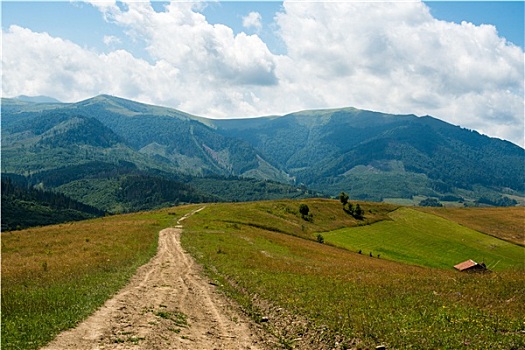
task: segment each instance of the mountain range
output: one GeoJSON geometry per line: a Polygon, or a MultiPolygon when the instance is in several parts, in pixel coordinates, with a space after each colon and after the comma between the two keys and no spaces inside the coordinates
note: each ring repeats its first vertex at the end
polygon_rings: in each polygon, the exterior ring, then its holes
{"type": "Polygon", "coordinates": [[[481,198],[487,203],[496,203],[506,196],[512,203],[523,202],[525,191],[525,150],[510,142],[489,137],[445,122],[429,116],[394,115],[351,108],[303,111],[286,115],[241,119],[217,120],[191,115],[174,109],[140,103],[108,95],[102,95],[75,103],[62,103],[39,97],[38,102],[28,99],[2,99],[2,173],[24,175],[31,183],[68,195],[81,202],[109,211],[127,211],[171,203],[177,199],[183,201],[254,200],[270,198],[320,195],[335,196],[343,190],[355,199],[379,201],[432,197],[445,201],[477,204],[481,198]],[[144,197],[136,188],[145,190],[149,184],[158,184],[158,192],[150,193],[151,205],[132,205],[121,192],[127,187],[133,197],[144,197]],[[179,188],[176,193],[163,197],[167,189],[179,188]],[[182,192],[196,195],[183,197],[182,192]]]}

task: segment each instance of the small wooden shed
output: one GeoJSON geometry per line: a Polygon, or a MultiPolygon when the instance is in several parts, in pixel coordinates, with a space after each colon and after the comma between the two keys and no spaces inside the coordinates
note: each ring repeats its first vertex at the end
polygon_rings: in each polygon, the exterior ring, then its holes
{"type": "Polygon", "coordinates": [[[468,260],[460,263],[454,266],[455,269],[461,272],[482,272],[487,271],[486,265],[483,262],[479,264],[471,259],[468,260]]]}

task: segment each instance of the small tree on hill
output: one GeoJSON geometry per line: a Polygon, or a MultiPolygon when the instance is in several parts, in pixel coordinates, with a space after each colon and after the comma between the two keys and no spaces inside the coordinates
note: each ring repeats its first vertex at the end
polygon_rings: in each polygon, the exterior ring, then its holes
{"type": "Polygon", "coordinates": [[[349,214],[352,215],[354,215],[354,211],[353,204],[349,202],[348,201],[347,208],[343,207],[343,210],[349,214]]]}
{"type": "Polygon", "coordinates": [[[344,192],[341,192],[339,195],[339,199],[342,204],[343,208],[343,210],[347,213],[351,215],[354,215],[354,211],[352,203],[349,202],[349,195],[344,192]]]}
{"type": "Polygon", "coordinates": [[[348,194],[344,193],[346,192],[341,192],[339,195],[339,199],[343,206],[344,208],[348,202],[349,198],[348,194]]]}
{"type": "Polygon", "coordinates": [[[299,209],[299,211],[303,219],[308,218],[309,211],[309,207],[305,204],[300,204],[299,209]]]}
{"type": "Polygon", "coordinates": [[[362,219],[364,214],[364,210],[361,208],[359,204],[356,204],[356,206],[353,215],[356,219],[362,219]]]}

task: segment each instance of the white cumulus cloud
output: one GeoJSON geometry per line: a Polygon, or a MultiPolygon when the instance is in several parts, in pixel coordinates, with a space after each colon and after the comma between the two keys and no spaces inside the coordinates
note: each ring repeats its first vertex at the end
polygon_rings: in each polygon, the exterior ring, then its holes
{"type": "Polygon", "coordinates": [[[17,26],[11,26],[8,31],[3,33],[3,44],[2,61],[3,67],[2,96],[14,96],[22,94],[31,95],[45,95],[52,96],[64,101],[75,101],[91,97],[96,94],[105,93],[145,100],[151,100],[151,95],[147,92],[151,86],[169,84],[173,75],[167,70],[161,70],[162,62],[152,65],[145,61],[134,57],[128,52],[123,50],[112,51],[108,54],[98,54],[81,47],[69,41],[52,37],[46,33],[35,33],[28,29],[17,26]]]}
{"type": "Polygon", "coordinates": [[[319,2],[307,3],[291,2],[284,5],[284,10],[277,18],[281,36],[287,46],[288,54],[279,70],[281,80],[287,81],[297,94],[313,97],[314,104],[341,106],[346,105],[395,113],[431,114],[452,123],[479,130],[490,135],[510,139],[523,146],[523,51],[499,37],[495,27],[487,25],[477,26],[465,22],[458,24],[435,20],[424,3],[411,3],[327,3],[319,2]]]}
{"type": "Polygon", "coordinates": [[[104,35],[103,40],[103,41],[106,46],[110,46],[116,44],[120,44],[121,42],[121,41],[118,37],[110,35],[104,35]]]}
{"type": "Polygon", "coordinates": [[[262,27],[262,16],[257,12],[250,12],[247,16],[243,17],[243,27],[247,28],[248,29],[252,28],[256,30],[260,30],[262,27]]]}

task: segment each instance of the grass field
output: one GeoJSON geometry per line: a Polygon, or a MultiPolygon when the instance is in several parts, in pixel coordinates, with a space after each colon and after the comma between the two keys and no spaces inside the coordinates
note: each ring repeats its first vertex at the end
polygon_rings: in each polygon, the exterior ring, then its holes
{"type": "MultiPolygon", "coordinates": [[[[444,269],[421,267],[370,257],[315,241],[315,232],[321,232],[326,238],[336,228],[342,224],[361,230],[393,221],[378,222],[370,226],[362,226],[348,217],[336,201],[304,200],[313,211],[312,223],[303,220],[298,213],[299,202],[271,202],[211,205],[187,221],[182,244],[201,262],[224,289],[258,319],[262,315],[269,315],[271,329],[286,347],[327,349],[338,348],[366,349],[382,343],[393,349],[517,349],[525,348],[525,312],[522,306],[525,301],[523,286],[524,271],[511,269],[490,274],[460,274],[446,265],[444,269]]],[[[403,214],[404,209],[392,212],[394,207],[381,207],[383,216],[389,209],[393,216],[403,214]]],[[[370,215],[376,208],[367,207],[366,212],[370,215]]],[[[428,215],[438,222],[443,219],[428,215]]],[[[426,214],[413,211],[413,215],[426,214]]]]}
{"type": "MultiPolygon", "coordinates": [[[[337,200],[311,199],[302,201],[289,200],[245,203],[208,204],[205,209],[185,220],[182,244],[204,267],[225,293],[238,301],[256,321],[267,315],[271,321],[265,325],[280,338],[283,347],[307,349],[367,349],[383,343],[390,349],[525,349],[524,270],[514,269],[515,252],[501,243],[495,254],[508,255],[497,265],[496,272],[488,274],[462,274],[450,269],[448,262],[439,268],[422,267],[388,260],[385,252],[379,259],[315,241],[319,233],[329,242],[347,227],[360,231],[383,225],[403,225],[425,232],[420,226],[457,227],[456,235],[473,235],[476,241],[485,236],[440,217],[411,209],[380,203],[360,203],[365,212],[365,221],[357,220],[344,212],[337,200]],[[301,203],[309,205],[311,216],[303,220],[298,210],[301,203]]],[[[60,331],[73,326],[88,315],[125,284],[138,266],[144,263],[155,253],[158,232],[197,206],[185,206],[152,212],[114,216],[100,219],[12,232],[2,234],[2,349],[35,349],[49,341],[60,331]]],[[[459,250],[473,249],[490,255],[492,240],[478,246],[455,240],[449,247],[459,250]]],[[[423,248],[416,244],[407,244],[410,254],[419,254],[423,248]]],[[[514,225],[512,219],[507,225],[502,218],[500,229],[514,225]]]]}
{"type": "Polygon", "coordinates": [[[509,241],[520,245],[525,246],[525,207],[513,207],[499,208],[495,207],[479,208],[425,208],[419,207],[418,210],[437,215],[483,233],[509,241]]]}
{"type": "Polygon", "coordinates": [[[327,242],[354,251],[362,250],[363,254],[371,254],[386,259],[423,266],[439,268],[451,268],[456,264],[469,259],[485,263],[490,270],[505,270],[511,268],[525,269],[525,249],[515,244],[483,234],[449,220],[420,211],[403,207],[389,214],[390,219],[370,225],[359,227],[346,228],[325,233],[324,237],[327,242]]]}
{"type": "Polygon", "coordinates": [[[126,283],[137,267],[145,263],[155,254],[159,230],[172,224],[176,218],[184,213],[184,209],[177,209],[177,215],[169,215],[167,211],[114,216],[105,218],[17,231],[2,233],[2,288],[1,292],[2,320],[2,349],[35,349],[45,344],[61,331],[72,327],[91,313],[126,283]]]}

